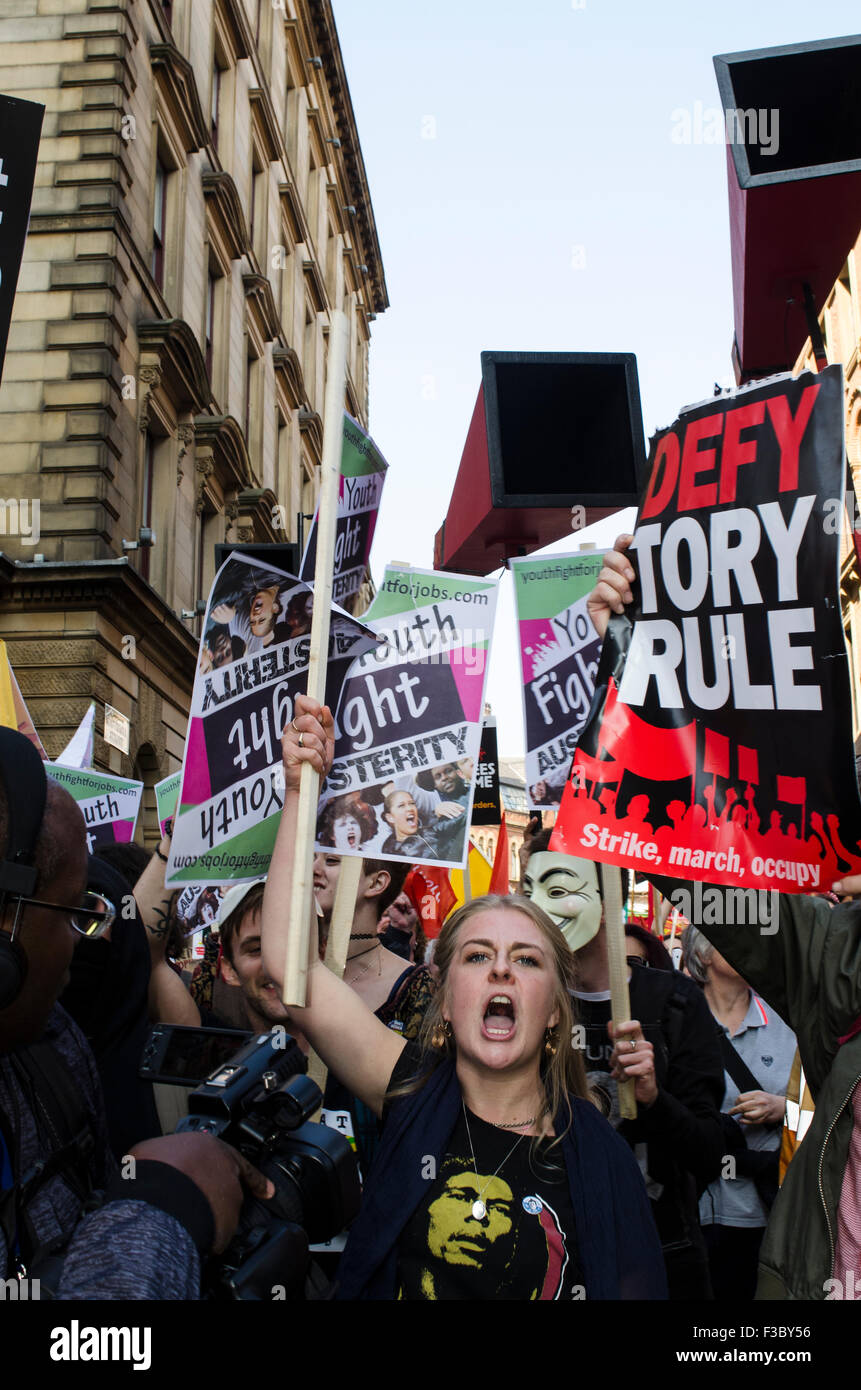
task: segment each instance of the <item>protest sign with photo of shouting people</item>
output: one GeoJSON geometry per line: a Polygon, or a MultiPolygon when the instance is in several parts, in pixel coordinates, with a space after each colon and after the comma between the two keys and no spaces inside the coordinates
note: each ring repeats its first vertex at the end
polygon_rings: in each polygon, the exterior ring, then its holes
{"type": "Polygon", "coordinates": [[[652,442],[649,476],[629,553],[637,578],[625,612],[612,615],[601,656],[596,699],[580,740],[551,845],[561,852],[650,872],[725,883],[744,889],[802,893],[820,890],[840,876],[861,873],[861,812],[855,768],[848,661],[839,596],[840,533],[845,477],[843,369],[836,365],[819,373],[775,377],[689,408],[652,442]]]}
{"type": "Polygon", "coordinates": [[[320,795],[316,840],[318,848],[367,857],[461,866],[467,854],[470,817],[481,742],[481,726],[488,655],[497,593],[497,582],[390,565],[365,620],[381,641],[375,650],[356,660],[345,684],[336,720],[335,760],[320,795]]]}
{"type": "Polygon", "coordinates": [[[603,563],[601,555],[579,553],[511,560],[521,655],[527,797],[530,810],[559,806],[580,732],[585,722],[594,692],[601,642],[586,612],[586,601],[603,563]]]}
{"type": "MultiPolygon", "coordinates": [[[[219,885],[195,883],[185,885],[177,896],[175,911],[179,927],[184,936],[195,936],[214,927],[216,921],[221,900],[231,884],[219,885]]],[[[175,813],[180,789],[182,774],[180,770],[161,780],[154,787],[157,815],[161,835],[164,837],[175,813]]],[[[202,953],[195,944],[195,954],[202,953]]]]}
{"type": "MultiPolygon", "coordinates": [[[[267,871],[283,801],[282,733],[293,717],[295,697],[307,688],[313,594],[308,585],[270,565],[232,553],[218,571],[209,597],[194,688],[166,883],[216,884],[257,879],[267,871]],[[228,657],[228,645],[214,628],[226,631],[232,644],[241,643],[242,655],[228,657]]],[[[342,683],[352,660],[375,646],[377,640],[367,627],[332,605],[325,697],[333,711],[337,706],[342,683]]]]}

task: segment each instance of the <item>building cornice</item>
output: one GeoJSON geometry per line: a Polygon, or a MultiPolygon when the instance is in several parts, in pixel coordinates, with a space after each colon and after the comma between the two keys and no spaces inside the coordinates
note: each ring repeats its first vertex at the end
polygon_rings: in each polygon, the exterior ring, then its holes
{"type": "Polygon", "coordinates": [[[357,126],[335,23],[331,0],[308,0],[308,9],[324,70],[337,123],[337,133],[341,143],[341,154],[349,179],[364,250],[364,262],[368,267],[368,282],[371,295],[371,306],[376,313],[383,313],[390,306],[367,176],[357,132],[357,126]]]}
{"type": "Polygon", "coordinates": [[[171,42],[150,45],[150,57],[156,89],[161,96],[187,153],[196,152],[207,144],[209,137],[193,70],[190,63],[171,42]]]}
{"type": "Polygon", "coordinates": [[[154,589],[133,569],[127,558],[78,562],[74,561],[16,562],[0,552],[0,602],[20,608],[27,614],[55,612],[59,615],[94,608],[118,628],[126,624],[142,653],[168,672],[191,694],[196,664],[198,643],[154,589]]]}
{"type": "Polygon", "coordinates": [[[247,228],[237,188],[231,175],[224,171],[209,170],[201,174],[201,183],[205,199],[220,237],[227,250],[229,260],[237,259],[251,250],[247,228]]]}

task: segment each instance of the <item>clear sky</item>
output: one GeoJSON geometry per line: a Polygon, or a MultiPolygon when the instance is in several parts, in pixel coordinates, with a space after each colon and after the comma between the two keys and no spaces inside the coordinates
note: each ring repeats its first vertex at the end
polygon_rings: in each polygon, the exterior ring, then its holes
{"type": "MultiPolygon", "coordinates": [[[[637,357],[646,437],[672,421],[681,406],[731,382],[732,305],[725,146],[695,139],[719,104],[712,55],[856,33],[858,6],[845,0],[725,0],[715,7],[692,0],[529,0],[434,0],[332,0],[372,196],[391,305],[373,324],[370,366],[370,430],[390,463],[372,559],[375,580],[390,559],[432,568],[433,538],[445,515],[480,381],[481,350],[635,351],[637,357]],[[690,119],[692,140],[682,143],[684,112],[690,119]]],[[[502,582],[488,691],[497,718],[502,755],[522,754],[523,740],[510,575],[502,582]]],[[[629,511],[597,533],[601,547],[633,521],[629,511]]],[[[564,539],[555,551],[576,548],[564,539]]]]}

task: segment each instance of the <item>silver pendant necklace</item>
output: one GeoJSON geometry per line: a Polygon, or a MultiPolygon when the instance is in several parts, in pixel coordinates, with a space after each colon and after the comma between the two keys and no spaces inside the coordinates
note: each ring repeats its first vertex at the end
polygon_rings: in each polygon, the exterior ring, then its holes
{"type": "MultiPolygon", "coordinates": [[[[472,1205],[471,1212],[473,1218],[477,1221],[482,1221],[487,1213],[486,1205],[482,1199],[487,1189],[523,1139],[528,1136],[520,1135],[498,1166],[496,1170],[484,1185],[472,1205]]],[[[478,1173],[469,1123],[465,1103],[462,1097],[462,1105],[470,1146],[475,1175],[478,1181],[478,1173]]]]}

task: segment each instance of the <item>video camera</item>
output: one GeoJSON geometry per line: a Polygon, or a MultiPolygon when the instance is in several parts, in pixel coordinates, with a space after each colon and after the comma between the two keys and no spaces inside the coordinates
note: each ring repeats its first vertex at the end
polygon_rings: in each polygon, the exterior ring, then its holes
{"type": "MultiPolygon", "coordinates": [[[[218,1299],[259,1300],[325,1297],[319,1272],[310,1265],[309,1245],[329,1241],[356,1217],[361,1196],[357,1160],[348,1142],[333,1129],[309,1120],[323,1102],[319,1087],[306,1076],[306,1059],[292,1037],[280,1028],[268,1033],[252,1035],[227,1061],[223,1062],[189,1095],[188,1116],[178,1123],[176,1132],[209,1133],[235,1147],[275,1185],[275,1195],[264,1202],[247,1194],[241,1213],[239,1227],[226,1252],[210,1262],[204,1275],[205,1295],[218,1299]]],[[[145,1056],[157,1053],[164,1064],[171,1051],[165,1032],[181,1033],[184,1051],[212,1029],[156,1029],[145,1056]]],[[[146,1063],[142,1073],[153,1081],[174,1069],[169,1064],[154,1068],[146,1063]]]]}

